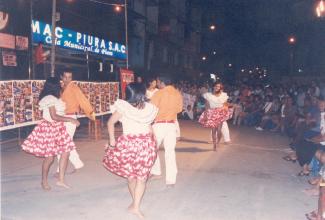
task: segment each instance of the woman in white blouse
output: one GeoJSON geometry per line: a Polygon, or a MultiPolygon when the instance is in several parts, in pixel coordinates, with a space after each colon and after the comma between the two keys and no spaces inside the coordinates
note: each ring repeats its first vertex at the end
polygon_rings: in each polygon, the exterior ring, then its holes
{"type": "Polygon", "coordinates": [[[213,148],[215,152],[216,150],[217,144],[219,143],[222,135],[221,131],[222,123],[228,119],[230,115],[228,109],[226,105],[228,98],[228,97],[227,93],[223,92],[223,86],[220,82],[216,82],[213,87],[214,91],[213,93],[210,93],[205,90],[207,89],[201,89],[202,95],[203,98],[206,99],[209,106],[202,114],[199,119],[199,123],[200,123],[205,127],[211,128],[212,130],[213,148]],[[217,137],[216,135],[217,132],[217,137]]]}

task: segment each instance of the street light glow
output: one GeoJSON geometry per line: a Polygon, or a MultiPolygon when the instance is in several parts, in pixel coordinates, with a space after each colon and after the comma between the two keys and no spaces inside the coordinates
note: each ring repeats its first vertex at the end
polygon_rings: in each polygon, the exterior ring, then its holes
{"type": "Polygon", "coordinates": [[[202,60],[206,60],[206,56],[204,56],[203,55],[202,60]]]}
{"type": "Polygon", "coordinates": [[[117,5],[117,7],[116,5],[114,9],[116,12],[120,12],[121,10],[121,6],[117,5]]]}
{"type": "Polygon", "coordinates": [[[230,67],[232,67],[232,64],[230,63],[227,65],[230,67]]]}
{"type": "Polygon", "coordinates": [[[216,51],[213,51],[213,54],[216,55],[216,51]]]}
{"type": "Polygon", "coordinates": [[[214,25],[210,25],[210,30],[215,30],[216,28],[216,26],[214,25]]]}
{"type": "Polygon", "coordinates": [[[296,38],[292,36],[291,38],[290,36],[288,40],[289,44],[295,44],[296,40],[296,38]]]}
{"type": "Polygon", "coordinates": [[[317,6],[316,9],[316,13],[317,17],[320,17],[324,16],[325,12],[325,5],[323,0],[321,0],[317,6]]]}

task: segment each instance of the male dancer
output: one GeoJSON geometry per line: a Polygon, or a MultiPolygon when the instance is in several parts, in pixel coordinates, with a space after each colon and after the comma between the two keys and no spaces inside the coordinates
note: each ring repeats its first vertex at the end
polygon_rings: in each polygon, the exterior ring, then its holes
{"type": "MultiPolygon", "coordinates": [[[[64,116],[69,117],[76,118],[80,108],[84,111],[87,117],[92,120],[95,120],[95,115],[92,108],[91,104],[78,86],[72,82],[72,72],[62,72],[61,79],[63,83],[63,91],[61,95],[61,99],[65,102],[66,106],[65,113],[67,114],[64,116]]],[[[70,152],[69,161],[74,165],[74,171],[83,167],[84,163],[80,159],[79,155],[75,149],[70,152]]],[[[67,131],[72,138],[72,140],[77,126],[69,122],[65,122],[65,124],[67,131]]]]}
{"type": "MultiPolygon", "coordinates": [[[[171,187],[175,185],[176,181],[177,171],[176,157],[175,153],[176,141],[176,126],[177,114],[182,111],[183,101],[182,96],[179,91],[172,86],[172,82],[170,78],[166,76],[162,76],[157,78],[157,85],[159,89],[153,96],[151,99],[151,102],[158,107],[159,111],[153,126],[153,130],[157,140],[157,144],[159,147],[163,141],[164,145],[165,153],[166,175],[166,183],[167,187],[171,187]]],[[[153,167],[152,166],[151,174],[158,176],[162,175],[161,174],[161,169],[159,156],[158,156],[153,167]]]]}

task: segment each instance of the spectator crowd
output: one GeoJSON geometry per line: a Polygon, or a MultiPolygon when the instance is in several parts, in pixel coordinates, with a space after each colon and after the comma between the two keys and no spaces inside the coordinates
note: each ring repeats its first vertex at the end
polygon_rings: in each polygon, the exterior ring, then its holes
{"type": "MultiPolygon", "coordinates": [[[[261,131],[277,132],[287,136],[291,141],[290,145],[291,151],[288,155],[284,156],[283,159],[290,162],[298,162],[301,167],[301,171],[297,175],[300,177],[307,177],[309,184],[314,186],[304,191],[309,195],[319,196],[323,182],[323,177],[325,183],[325,81],[306,81],[302,82],[297,82],[283,83],[279,82],[271,84],[258,84],[250,85],[246,83],[239,82],[232,85],[226,85],[224,90],[229,96],[229,104],[233,109],[233,113],[232,117],[229,121],[235,126],[246,126],[255,127],[256,130],[261,131]]],[[[200,89],[202,86],[211,91],[211,87],[207,84],[203,85],[198,85],[184,81],[180,81],[175,85],[183,94],[184,108],[179,118],[196,121],[205,108],[205,100],[201,97],[200,89]]],[[[323,212],[322,206],[321,208],[305,215],[309,219],[318,219],[323,212]]],[[[321,207],[321,196],[319,202],[321,207]]]]}

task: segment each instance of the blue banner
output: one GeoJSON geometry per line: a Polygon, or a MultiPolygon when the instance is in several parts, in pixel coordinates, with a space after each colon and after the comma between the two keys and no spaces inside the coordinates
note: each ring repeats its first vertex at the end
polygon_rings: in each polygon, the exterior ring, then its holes
{"type": "MultiPolygon", "coordinates": [[[[56,39],[56,45],[61,47],[83,51],[87,51],[101,55],[109,56],[120,59],[126,59],[126,49],[125,45],[106,40],[86,34],[59,27],[56,27],[55,31],[56,39]]],[[[44,44],[52,44],[51,33],[51,25],[38,21],[34,20],[32,22],[33,41],[37,43],[40,42],[44,44]]]]}

